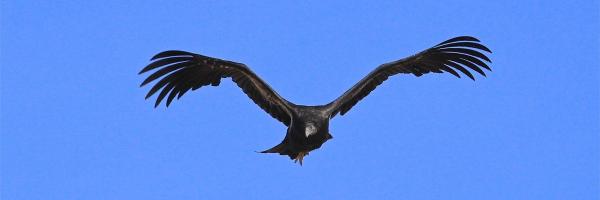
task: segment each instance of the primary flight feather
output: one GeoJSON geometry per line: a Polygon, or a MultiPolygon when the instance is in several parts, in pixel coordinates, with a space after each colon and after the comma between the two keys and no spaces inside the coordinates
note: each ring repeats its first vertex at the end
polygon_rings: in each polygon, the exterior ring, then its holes
{"type": "Polygon", "coordinates": [[[325,105],[311,106],[297,105],[284,99],[244,64],[177,50],[164,51],[151,58],[152,62],[138,73],[140,74],[156,70],[142,82],[141,87],[157,80],[146,96],[148,98],[157,93],[155,108],[166,98],[166,106],[170,105],[175,98],[179,98],[189,91],[198,89],[206,85],[218,86],[222,78],[230,77],[243,91],[255,103],[274,118],[278,120],[288,127],[286,135],[281,143],[261,153],[278,153],[282,155],[286,155],[302,164],[303,158],[311,151],[318,148],[332,137],[329,131],[329,120],[338,114],[343,115],[378,86],[391,76],[401,73],[406,74],[412,74],[418,77],[431,72],[436,73],[446,72],[460,78],[460,74],[464,74],[471,79],[476,80],[471,71],[486,76],[483,69],[492,70],[486,63],[492,62],[483,52],[492,53],[489,49],[480,43],[478,39],[468,36],[460,36],[445,41],[407,58],[383,64],[378,67],[339,97],[330,103],[325,105]]]}

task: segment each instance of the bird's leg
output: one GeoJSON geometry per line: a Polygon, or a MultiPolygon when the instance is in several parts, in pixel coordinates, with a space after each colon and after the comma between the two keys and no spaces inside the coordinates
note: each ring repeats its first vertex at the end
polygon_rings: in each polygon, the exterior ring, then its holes
{"type": "Polygon", "coordinates": [[[302,167],[303,161],[303,157],[307,155],[308,155],[308,151],[301,151],[301,153],[300,151],[294,160],[295,164],[296,162],[300,162],[299,163],[302,167]]]}

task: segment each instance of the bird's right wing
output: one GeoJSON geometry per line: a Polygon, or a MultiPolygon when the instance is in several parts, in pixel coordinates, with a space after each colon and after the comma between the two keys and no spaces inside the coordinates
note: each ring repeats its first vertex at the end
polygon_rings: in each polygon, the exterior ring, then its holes
{"type": "Polygon", "coordinates": [[[418,76],[432,72],[437,73],[449,72],[460,79],[460,75],[454,70],[457,70],[474,80],[474,77],[465,67],[485,76],[482,68],[492,71],[484,61],[491,62],[490,59],[479,51],[485,51],[491,53],[489,49],[480,43],[478,39],[468,36],[462,36],[447,40],[433,47],[409,57],[396,61],[383,64],[379,66],[342,95],[328,105],[329,112],[331,113],[330,117],[332,118],[339,113],[343,115],[378,86],[390,77],[398,73],[411,74],[418,76]]]}
{"type": "Polygon", "coordinates": [[[291,120],[290,103],[277,94],[274,90],[247,67],[243,64],[219,59],[183,51],[172,50],[159,53],[152,58],[153,62],[141,70],[140,74],[156,69],[159,69],[146,78],[141,85],[141,87],[157,79],[163,77],[150,90],[146,96],[146,99],[161,90],[156,100],[155,107],[159,105],[162,100],[167,96],[166,106],[169,106],[171,102],[175,97],[179,98],[190,90],[195,90],[207,85],[218,86],[222,78],[230,77],[255,103],[272,116],[286,125],[290,124],[291,120]]]}

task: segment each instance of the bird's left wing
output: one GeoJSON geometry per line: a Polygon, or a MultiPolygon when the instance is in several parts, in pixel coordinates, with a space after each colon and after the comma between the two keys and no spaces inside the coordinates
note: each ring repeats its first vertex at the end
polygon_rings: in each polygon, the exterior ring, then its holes
{"type": "Polygon", "coordinates": [[[457,70],[474,80],[474,76],[465,68],[468,68],[484,76],[486,76],[482,68],[492,71],[485,62],[492,62],[489,58],[479,51],[491,52],[488,48],[481,44],[478,39],[468,36],[460,36],[445,41],[433,47],[409,57],[393,62],[383,64],[378,67],[338,98],[329,104],[328,107],[332,118],[339,113],[343,115],[351,109],[359,101],[365,97],[379,85],[393,75],[400,73],[409,74],[413,74],[418,77],[431,72],[438,73],[448,72],[460,78],[460,75],[454,70],[457,70]]]}
{"type": "Polygon", "coordinates": [[[152,58],[153,62],[144,68],[138,73],[142,74],[151,70],[158,69],[144,80],[141,87],[159,78],[163,77],[150,89],[145,99],[160,91],[155,103],[156,108],[166,96],[166,106],[169,106],[172,101],[175,97],[179,98],[187,92],[191,90],[195,90],[207,85],[218,86],[222,78],[231,77],[234,82],[258,105],[266,112],[286,125],[290,125],[291,115],[289,108],[290,103],[277,94],[274,90],[247,67],[243,64],[219,59],[183,51],[172,50],[159,53],[152,58]]]}

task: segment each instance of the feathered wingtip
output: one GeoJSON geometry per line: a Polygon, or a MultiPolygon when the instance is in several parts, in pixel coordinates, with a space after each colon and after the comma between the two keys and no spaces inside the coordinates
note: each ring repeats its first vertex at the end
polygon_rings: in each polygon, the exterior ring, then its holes
{"type": "MultiPolygon", "coordinates": [[[[157,54],[150,59],[150,61],[154,61],[142,69],[138,74],[142,74],[151,70],[170,64],[189,60],[195,56],[196,56],[196,54],[184,51],[176,50],[169,50],[167,51],[161,52],[157,54]]],[[[149,81],[143,81],[145,82],[140,85],[140,87],[144,85],[148,82],[151,82],[149,81]]]]}
{"type": "Polygon", "coordinates": [[[457,77],[460,78],[460,74],[452,69],[455,69],[461,72],[473,80],[475,80],[474,76],[469,71],[464,68],[466,67],[480,74],[485,77],[485,73],[481,68],[491,71],[493,71],[485,62],[492,63],[491,59],[481,52],[493,53],[488,47],[487,47],[480,43],[480,40],[471,36],[458,36],[442,42],[425,51],[426,56],[431,56],[432,60],[439,61],[443,61],[443,65],[441,65],[441,70],[448,72],[457,77]]]}
{"type": "Polygon", "coordinates": [[[154,107],[157,107],[164,98],[167,97],[166,107],[167,105],[167,108],[175,97],[179,98],[191,88],[186,84],[178,84],[178,82],[187,76],[185,68],[189,70],[190,66],[194,66],[195,60],[200,55],[184,51],[176,50],[168,50],[157,54],[150,59],[152,62],[141,70],[138,74],[142,74],[157,69],[159,69],[147,77],[140,85],[141,87],[164,76],[167,77],[162,79],[152,87],[145,97],[146,100],[160,90],[163,89],[156,101],[154,107]],[[167,96],[168,92],[173,90],[177,91],[172,92],[167,96]]]}
{"type": "Polygon", "coordinates": [[[152,74],[147,77],[140,85],[141,87],[156,80],[160,79],[149,91],[145,98],[147,99],[159,91],[155,104],[156,108],[164,98],[165,99],[167,108],[175,98],[179,99],[182,95],[191,90],[195,90],[203,86],[209,85],[216,86],[220,84],[221,78],[225,75],[223,71],[214,70],[209,66],[214,66],[230,64],[236,64],[236,63],[189,52],[177,50],[169,50],[157,54],[151,58],[152,63],[143,68],[139,73],[140,74],[155,70],[152,74]]]}

